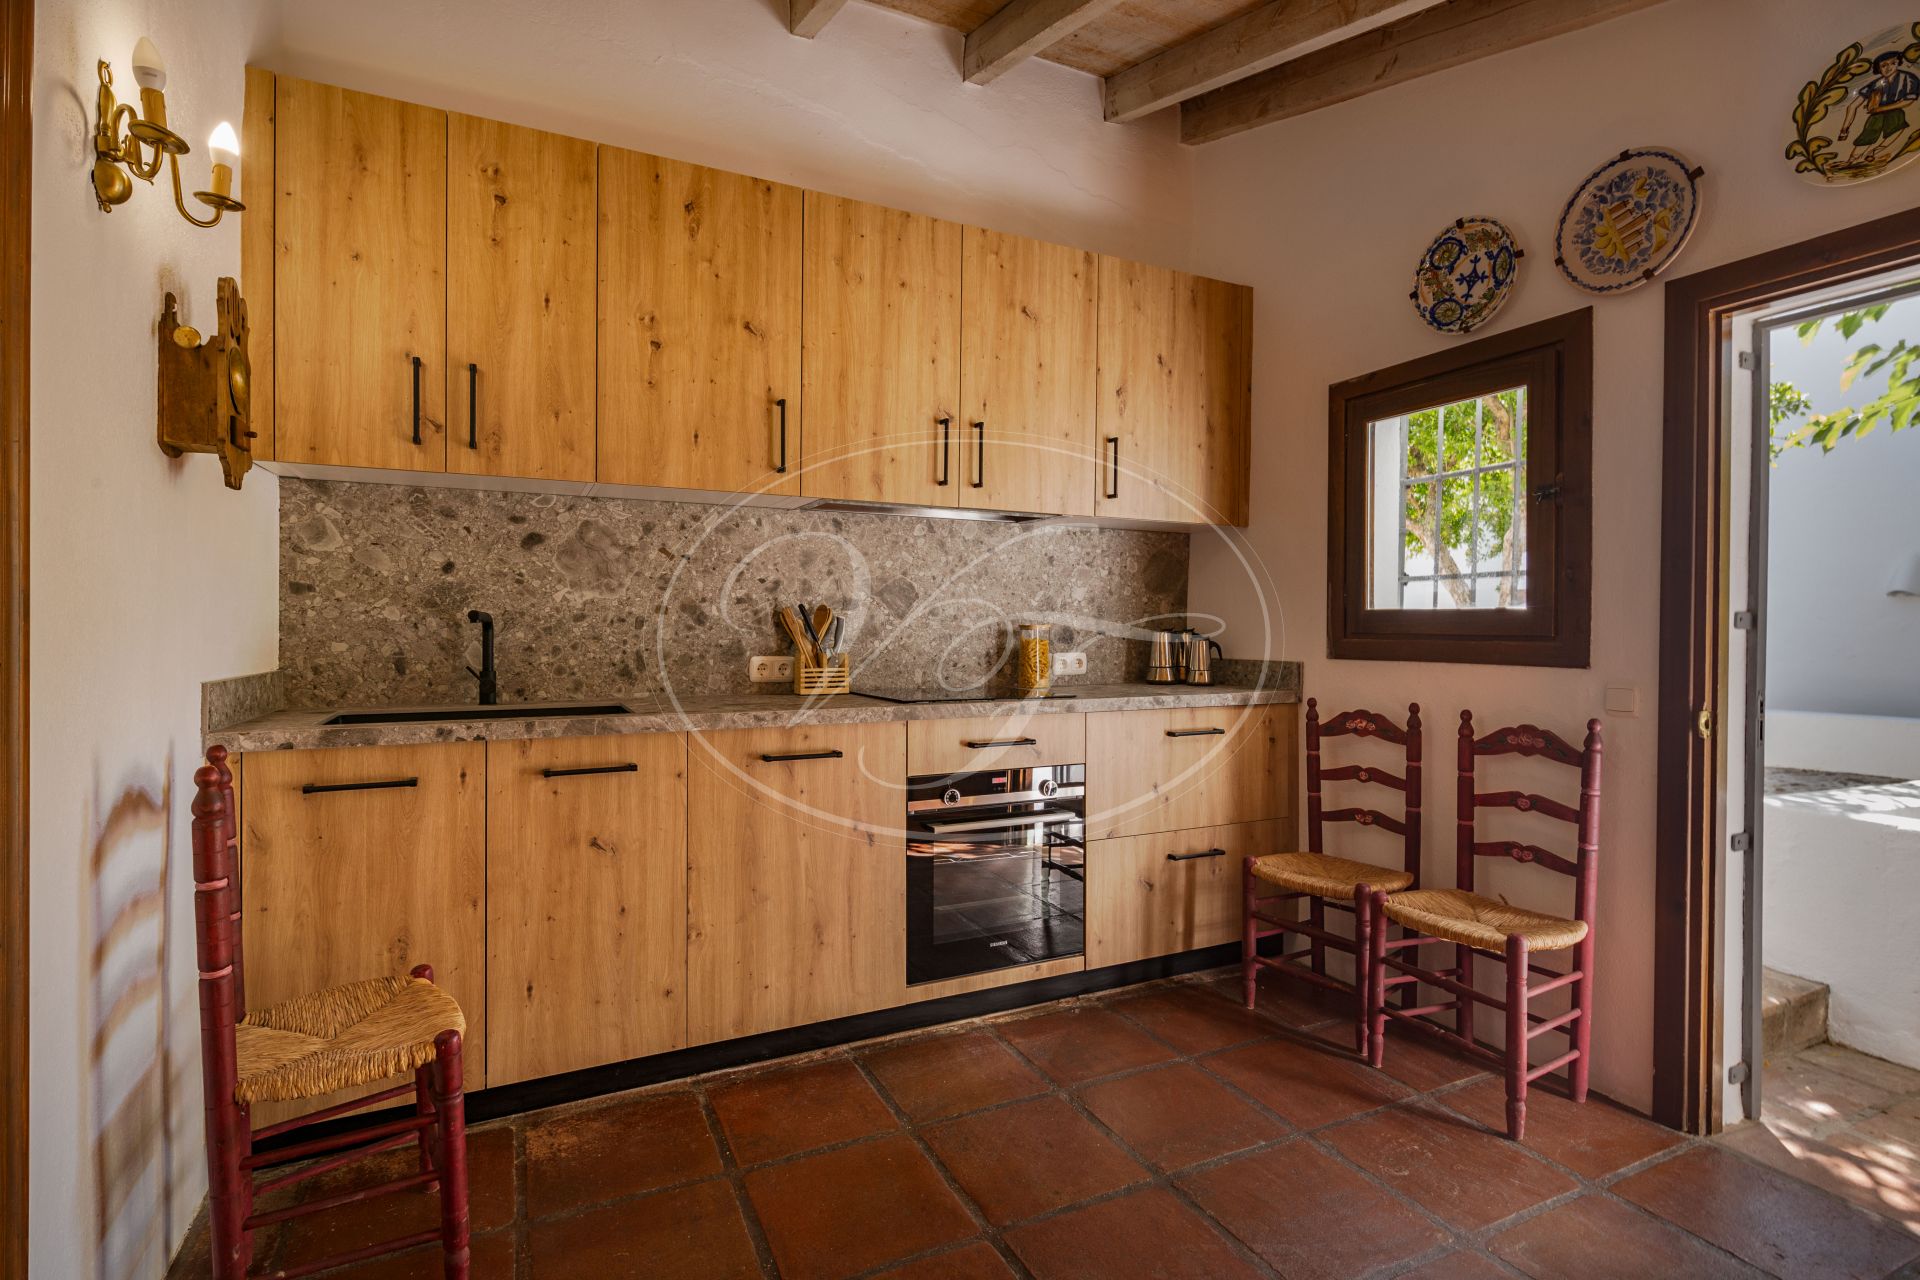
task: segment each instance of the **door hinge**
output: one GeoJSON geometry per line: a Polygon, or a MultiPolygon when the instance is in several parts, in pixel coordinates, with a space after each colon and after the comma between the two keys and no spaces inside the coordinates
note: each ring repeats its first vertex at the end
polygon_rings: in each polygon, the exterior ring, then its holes
{"type": "Polygon", "coordinates": [[[1727,1073],[1728,1083],[1735,1085],[1740,1085],[1745,1083],[1749,1075],[1749,1066],[1744,1060],[1730,1066],[1727,1073]]]}
{"type": "Polygon", "coordinates": [[[1712,717],[1711,710],[1703,708],[1697,714],[1695,724],[1697,736],[1703,740],[1710,739],[1712,735],[1712,717]]]}
{"type": "Polygon", "coordinates": [[[1737,355],[1737,363],[1739,368],[1745,370],[1752,370],[1755,366],[1755,354],[1750,351],[1739,351],[1737,355]]]}
{"type": "Polygon", "coordinates": [[[1735,613],[1732,620],[1735,629],[1748,630],[1753,629],[1757,622],[1757,614],[1753,611],[1742,610],[1735,613]]]}
{"type": "Polygon", "coordinates": [[[1750,852],[1753,847],[1753,840],[1751,831],[1742,831],[1733,835],[1730,840],[1730,847],[1733,852],[1744,853],[1750,852]]]}

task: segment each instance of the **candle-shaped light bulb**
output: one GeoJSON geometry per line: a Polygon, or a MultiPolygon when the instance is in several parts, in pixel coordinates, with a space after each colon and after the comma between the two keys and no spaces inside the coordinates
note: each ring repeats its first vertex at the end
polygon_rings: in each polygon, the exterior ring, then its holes
{"type": "Polygon", "coordinates": [[[133,52],[132,63],[135,80],[141,88],[158,91],[164,90],[167,80],[166,65],[157,48],[148,37],[142,36],[137,43],[133,52]]]}
{"type": "Polygon", "coordinates": [[[212,192],[220,197],[230,197],[232,189],[232,166],[237,162],[239,153],[239,140],[230,122],[222,121],[214,129],[209,140],[209,148],[212,154],[212,192]]]}

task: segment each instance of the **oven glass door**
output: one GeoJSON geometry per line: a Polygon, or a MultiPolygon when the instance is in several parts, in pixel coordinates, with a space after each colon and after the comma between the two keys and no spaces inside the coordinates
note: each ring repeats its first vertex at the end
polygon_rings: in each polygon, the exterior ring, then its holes
{"type": "Polygon", "coordinates": [[[919,984],[1083,953],[1084,947],[1084,826],[1078,814],[1054,812],[974,817],[941,824],[939,832],[910,835],[907,860],[908,983],[919,984]]]}

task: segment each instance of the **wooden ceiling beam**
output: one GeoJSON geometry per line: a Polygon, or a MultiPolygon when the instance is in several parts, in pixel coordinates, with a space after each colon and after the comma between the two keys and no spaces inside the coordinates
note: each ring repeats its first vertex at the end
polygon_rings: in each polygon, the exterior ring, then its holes
{"type": "Polygon", "coordinates": [[[789,29],[793,35],[809,38],[817,36],[827,23],[843,9],[848,0],[788,0],[789,14],[789,29]]]}
{"type": "Polygon", "coordinates": [[[1130,121],[1298,57],[1309,42],[1364,23],[1388,21],[1429,3],[1433,0],[1274,0],[1263,6],[1105,78],[1103,94],[1104,114],[1108,122],[1130,121]]]}
{"type": "Polygon", "coordinates": [[[1120,0],[1011,0],[964,39],[963,76],[968,83],[986,84],[1014,66],[1048,48],[1116,6],[1120,0]]]}
{"type": "Polygon", "coordinates": [[[1209,142],[1489,56],[1590,26],[1662,2],[1658,0],[1445,0],[1441,4],[1190,99],[1181,104],[1182,141],[1191,144],[1209,142]]]}

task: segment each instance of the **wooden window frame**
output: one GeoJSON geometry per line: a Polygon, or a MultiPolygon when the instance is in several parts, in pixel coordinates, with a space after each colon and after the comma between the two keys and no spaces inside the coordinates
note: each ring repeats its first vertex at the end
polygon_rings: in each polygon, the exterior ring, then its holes
{"type": "Polygon", "coordinates": [[[1586,308],[1335,384],[1330,388],[1328,657],[1339,659],[1420,661],[1583,668],[1589,665],[1591,601],[1592,310],[1586,308]],[[1525,480],[1529,494],[1527,606],[1521,609],[1387,610],[1367,607],[1369,423],[1523,385],[1529,390],[1525,480]]]}
{"type": "Polygon", "coordinates": [[[28,441],[32,138],[31,100],[34,30],[32,0],[5,0],[0,5],[0,166],[5,178],[0,199],[0,1276],[25,1276],[28,1268],[29,1064],[29,943],[27,630],[28,441]]]}

